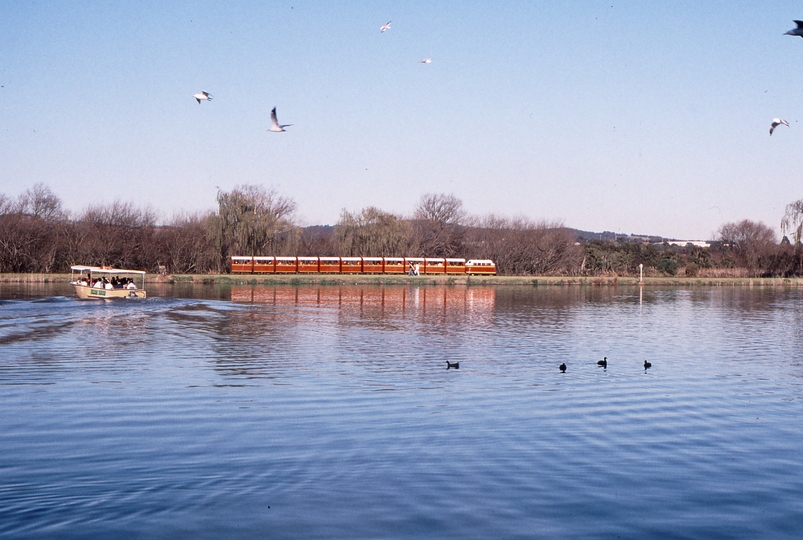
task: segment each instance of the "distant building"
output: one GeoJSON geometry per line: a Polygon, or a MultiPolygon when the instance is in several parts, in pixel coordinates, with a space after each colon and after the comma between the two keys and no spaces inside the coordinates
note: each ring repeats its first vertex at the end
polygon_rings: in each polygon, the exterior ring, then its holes
{"type": "Polygon", "coordinates": [[[691,244],[697,247],[706,248],[710,248],[710,242],[706,241],[692,240],[670,240],[666,242],[670,245],[673,245],[681,247],[685,247],[686,245],[691,244]]]}

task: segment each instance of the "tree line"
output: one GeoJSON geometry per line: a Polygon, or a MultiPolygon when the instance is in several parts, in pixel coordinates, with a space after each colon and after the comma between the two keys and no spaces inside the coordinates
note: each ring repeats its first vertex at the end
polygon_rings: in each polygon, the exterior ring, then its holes
{"type": "Polygon", "coordinates": [[[722,225],[710,247],[685,246],[627,241],[584,241],[562,223],[493,215],[469,216],[459,198],[446,194],[424,194],[410,216],[402,216],[372,207],[353,212],[343,209],[335,226],[300,227],[296,215],[296,202],[270,189],[253,185],[238,186],[229,191],[218,190],[216,211],[177,215],[161,223],[156,213],[122,201],[90,206],[75,214],[65,210],[60,199],[46,186],[38,183],[14,199],[0,193],[0,273],[62,273],[75,264],[101,265],[177,273],[211,274],[228,272],[231,255],[293,255],[458,257],[495,260],[499,275],[557,275],[574,276],[637,275],[642,264],[646,275],[727,276],[803,276],[803,255],[800,248],[803,234],[803,199],[788,205],[781,222],[784,239],[778,243],[774,230],[762,223],[746,220],[722,225]]]}

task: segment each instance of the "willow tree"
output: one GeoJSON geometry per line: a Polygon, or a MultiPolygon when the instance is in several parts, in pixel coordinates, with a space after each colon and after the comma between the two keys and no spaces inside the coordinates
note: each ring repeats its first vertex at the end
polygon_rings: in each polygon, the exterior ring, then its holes
{"type": "Polygon", "coordinates": [[[220,254],[220,268],[224,268],[231,255],[282,255],[292,250],[298,235],[298,231],[293,215],[297,205],[292,199],[281,196],[273,189],[267,190],[260,186],[250,185],[236,186],[231,192],[219,191],[217,195],[218,211],[208,222],[208,235],[220,254]]]}
{"type": "Polygon", "coordinates": [[[785,210],[785,214],[781,221],[781,229],[784,235],[784,239],[788,241],[787,235],[791,234],[792,238],[791,242],[793,249],[786,248],[787,267],[785,273],[788,275],[799,275],[803,274],[803,253],[801,253],[801,241],[803,238],[803,198],[787,205],[785,210]]]}
{"type": "Polygon", "coordinates": [[[351,213],[343,209],[339,220],[335,227],[335,236],[340,254],[348,256],[400,256],[406,254],[412,232],[410,224],[397,216],[374,207],[368,207],[357,213],[351,213]]]}
{"type": "Polygon", "coordinates": [[[785,236],[790,232],[793,236],[793,244],[798,251],[801,243],[801,236],[803,236],[803,199],[802,199],[786,205],[785,214],[781,221],[781,228],[785,236]]]}

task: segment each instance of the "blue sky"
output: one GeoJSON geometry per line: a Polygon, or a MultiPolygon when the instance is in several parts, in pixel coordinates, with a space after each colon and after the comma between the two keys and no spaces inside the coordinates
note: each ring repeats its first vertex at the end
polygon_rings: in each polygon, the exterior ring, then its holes
{"type": "Polygon", "coordinates": [[[216,189],[259,183],[295,200],[302,224],[335,224],[343,207],[354,212],[370,205],[409,216],[424,193],[454,193],[469,212],[557,220],[570,227],[694,239],[710,239],[723,223],[745,219],[760,220],[777,229],[786,204],[802,197],[803,121],[803,39],[784,35],[803,14],[800,3],[710,2],[437,2],[0,2],[0,192],[13,197],[39,181],[50,187],[72,211],[117,200],[155,209],[165,220],[177,213],[214,209],[216,189]],[[271,107],[278,106],[279,122],[293,124],[286,133],[269,133],[271,107]],[[784,117],[792,126],[767,134],[772,117],[784,117]],[[198,105],[191,95],[203,89],[215,99],[198,105]],[[391,31],[378,31],[390,19],[391,31]]]}

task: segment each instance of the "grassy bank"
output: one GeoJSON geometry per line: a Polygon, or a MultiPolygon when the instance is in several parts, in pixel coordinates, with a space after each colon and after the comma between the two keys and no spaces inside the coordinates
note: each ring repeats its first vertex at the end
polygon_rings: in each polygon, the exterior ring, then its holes
{"type": "MultiPolygon", "coordinates": [[[[395,276],[381,275],[309,275],[299,274],[277,275],[207,275],[187,274],[162,276],[150,273],[146,278],[146,283],[220,284],[235,285],[416,285],[454,286],[458,285],[479,286],[486,285],[501,286],[632,286],[640,284],[638,278],[613,276],[597,277],[525,276],[424,276],[411,277],[404,275],[395,276]]],[[[644,277],[642,285],[647,286],[695,287],[710,286],[792,287],[803,287],[803,278],[698,278],[676,277],[644,277]]],[[[0,283],[67,283],[70,278],[70,274],[0,274],[0,283]]]]}

